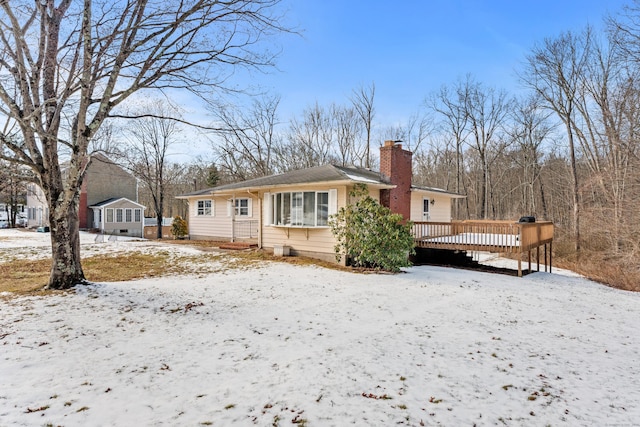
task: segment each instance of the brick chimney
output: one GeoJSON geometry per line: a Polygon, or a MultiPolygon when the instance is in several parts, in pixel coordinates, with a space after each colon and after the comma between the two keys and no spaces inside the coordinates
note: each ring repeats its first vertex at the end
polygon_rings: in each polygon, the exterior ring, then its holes
{"type": "Polygon", "coordinates": [[[391,140],[386,140],[380,150],[380,172],[386,180],[397,187],[389,190],[381,190],[380,197],[380,201],[382,205],[388,207],[392,212],[402,214],[406,221],[410,218],[411,187],[412,173],[412,152],[402,149],[402,145],[391,140]]]}

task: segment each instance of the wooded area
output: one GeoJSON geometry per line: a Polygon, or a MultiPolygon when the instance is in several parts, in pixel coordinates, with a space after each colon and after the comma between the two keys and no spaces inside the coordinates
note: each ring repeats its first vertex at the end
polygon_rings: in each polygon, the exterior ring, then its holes
{"type": "Polygon", "coordinates": [[[640,7],[635,3],[620,14],[607,19],[605,32],[599,33],[590,27],[544,39],[531,48],[516,72],[524,90],[516,96],[478,81],[471,74],[445,84],[437,92],[426,94],[421,110],[401,125],[381,127],[375,122],[375,85],[355,89],[347,103],[324,106],[313,103],[283,127],[276,128],[278,98],[254,102],[251,108],[243,110],[221,109],[213,148],[217,154],[220,176],[226,180],[236,180],[331,162],[376,167],[376,158],[371,158],[367,141],[402,140],[404,146],[414,152],[414,182],[419,185],[433,186],[467,195],[455,207],[455,219],[516,219],[526,214],[554,222],[560,242],[555,248],[566,262],[597,279],[637,290],[639,270],[640,229],[638,208],[640,201],[640,142],[638,138],[640,127],[640,7]]]}
{"type": "Polygon", "coordinates": [[[140,201],[161,217],[187,216],[186,205],[173,196],[215,185],[329,163],[377,168],[376,146],[384,140],[402,140],[404,147],[414,152],[414,183],[467,195],[454,206],[454,219],[517,219],[525,214],[555,223],[558,242],[553,245],[559,258],[597,279],[623,287],[637,289],[640,276],[640,215],[637,210],[640,203],[640,5],[638,1],[607,20],[604,33],[590,27],[546,38],[532,47],[516,71],[524,90],[516,95],[476,80],[471,74],[443,84],[437,91],[425,95],[420,109],[402,124],[381,124],[376,115],[376,88],[374,83],[355,88],[345,101],[323,106],[310,100],[305,109],[292,117],[279,116],[280,95],[252,96],[249,104],[228,101],[207,94],[224,92],[225,78],[232,73],[221,56],[253,69],[272,65],[273,55],[246,51],[236,59],[232,44],[208,42],[212,52],[204,53],[186,42],[206,39],[210,27],[225,29],[241,23],[253,37],[239,47],[251,48],[270,34],[289,31],[279,23],[282,17],[271,13],[278,1],[233,1],[226,9],[215,2],[193,1],[194,9],[178,10],[190,32],[177,36],[170,12],[131,4],[122,12],[133,21],[126,23],[113,11],[93,10],[88,0],[83,10],[63,1],[58,7],[50,0],[16,11],[6,2],[2,4],[2,20],[11,32],[4,40],[1,69],[13,77],[0,87],[1,112],[10,119],[2,134],[0,158],[30,167],[33,179],[46,189],[60,238],[71,242],[57,255],[76,265],[77,272],[63,273],[65,284],[82,276],[79,260],[69,256],[76,242],[72,232],[77,193],[91,150],[104,152],[129,168],[141,181],[140,201]],[[212,123],[198,127],[197,138],[210,141],[210,150],[196,153],[191,162],[175,162],[168,158],[169,147],[194,130],[169,98],[162,97],[126,107],[125,100],[138,89],[187,89],[207,100],[212,123]],[[52,47],[65,38],[59,52],[21,42],[26,36],[35,37],[38,33],[52,47]],[[159,33],[137,33],[146,12],[159,33]],[[63,178],[58,157],[69,157],[70,174],[63,178]],[[46,64],[68,79],[66,86],[49,74],[46,64]],[[129,66],[123,87],[116,90],[116,79],[129,66]],[[202,63],[216,64],[214,76],[205,74],[202,63]],[[66,19],[75,19],[76,26],[60,27],[66,19]],[[97,26],[95,40],[89,43],[92,25],[97,26]],[[159,41],[166,44],[164,52],[154,47],[159,41]],[[119,30],[117,39],[111,38],[113,26],[119,30]],[[42,29],[36,28],[34,19],[42,21],[42,29]]]}

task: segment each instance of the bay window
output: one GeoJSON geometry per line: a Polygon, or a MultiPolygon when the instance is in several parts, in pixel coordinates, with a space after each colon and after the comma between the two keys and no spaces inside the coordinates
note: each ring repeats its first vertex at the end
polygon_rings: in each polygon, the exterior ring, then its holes
{"type": "Polygon", "coordinates": [[[332,190],[335,194],[335,189],[328,191],[315,191],[283,192],[270,194],[266,200],[270,204],[267,219],[268,225],[307,227],[323,227],[328,226],[329,212],[329,195],[332,190]]]}

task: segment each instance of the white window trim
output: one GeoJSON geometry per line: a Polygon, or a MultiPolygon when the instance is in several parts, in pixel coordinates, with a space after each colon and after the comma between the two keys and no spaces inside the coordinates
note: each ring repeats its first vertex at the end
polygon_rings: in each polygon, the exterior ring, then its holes
{"type": "MultiPolygon", "coordinates": [[[[330,228],[329,224],[325,225],[316,225],[317,223],[318,193],[328,193],[328,204],[327,223],[331,216],[337,213],[337,189],[329,189],[327,190],[316,190],[284,191],[269,193],[265,193],[264,213],[265,223],[266,226],[288,228],[316,228],[320,229],[325,228],[330,228]],[[275,211],[275,204],[273,201],[277,195],[287,193],[291,194],[300,192],[301,193],[311,192],[315,193],[315,203],[314,207],[315,211],[314,218],[314,225],[303,225],[281,224],[276,224],[274,222],[278,216],[275,211]]],[[[290,203],[293,204],[293,196],[290,196],[290,203]]],[[[293,207],[291,208],[290,213],[291,215],[293,207]]],[[[303,197],[303,207],[304,205],[304,195],[303,197]]]]}
{"type": "Polygon", "coordinates": [[[240,197],[227,200],[227,217],[231,217],[233,213],[234,218],[249,218],[253,217],[252,206],[252,198],[243,197],[240,197]],[[247,200],[247,214],[243,214],[239,213],[238,201],[247,200]],[[235,212],[232,212],[234,204],[235,199],[235,212]]]}
{"type": "Polygon", "coordinates": [[[206,216],[214,216],[214,201],[211,199],[199,199],[195,201],[195,206],[194,213],[195,211],[195,216],[201,217],[206,216]],[[200,213],[201,209],[200,208],[200,202],[204,202],[202,203],[209,202],[209,213],[206,213],[207,209],[207,207],[203,205],[202,212],[204,213],[200,213]]]}
{"type": "Polygon", "coordinates": [[[250,198],[235,198],[235,217],[240,218],[247,218],[252,217],[252,199],[250,198]],[[246,201],[247,203],[246,209],[247,213],[242,215],[241,211],[242,207],[237,205],[243,201],[246,201]]]}

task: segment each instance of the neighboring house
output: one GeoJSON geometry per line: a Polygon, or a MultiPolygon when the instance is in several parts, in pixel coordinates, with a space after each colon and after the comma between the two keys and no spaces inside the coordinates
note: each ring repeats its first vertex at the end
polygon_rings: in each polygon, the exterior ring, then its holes
{"type": "Polygon", "coordinates": [[[328,224],[330,216],[349,203],[349,191],[357,184],[366,184],[371,196],[392,210],[413,221],[451,221],[451,200],[464,196],[433,188],[412,186],[411,182],[412,166],[412,153],[391,141],[386,141],[380,152],[381,172],[375,172],[362,168],[327,165],[279,174],[193,192],[177,197],[189,201],[189,235],[191,239],[246,241],[257,241],[259,247],[272,248],[282,245],[290,247],[290,253],[335,261],[334,247],[336,242],[328,224]]]}
{"type": "Polygon", "coordinates": [[[26,199],[27,205],[27,226],[31,228],[49,225],[48,216],[49,218],[49,210],[44,193],[41,187],[34,183],[29,183],[27,186],[27,195],[26,199]]]}
{"type": "MultiPolygon", "coordinates": [[[[9,225],[9,220],[12,212],[11,205],[4,203],[0,203],[0,228],[7,228],[9,225]]],[[[27,223],[27,212],[26,207],[22,204],[17,204],[16,221],[16,226],[25,227],[27,223]]]]}
{"type": "Polygon", "coordinates": [[[144,213],[145,207],[126,198],[112,198],[88,207],[93,210],[93,221],[94,227],[106,234],[115,234],[139,237],[143,237],[144,223],[144,213]]]}
{"type": "MultiPolygon", "coordinates": [[[[119,225],[112,228],[103,228],[107,223],[104,218],[98,218],[105,203],[124,199],[128,202],[126,207],[109,207],[113,209],[133,209],[133,218],[135,218],[135,209],[145,209],[137,203],[138,197],[138,186],[137,179],[120,166],[114,163],[102,154],[94,154],[85,174],[81,188],[79,204],[79,229],[98,229],[108,233],[108,230],[116,230],[118,234],[124,234],[142,237],[142,219],[119,225]],[[120,233],[120,230],[133,230],[133,234],[129,231],[120,233]]],[[[27,214],[29,227],[49,226],[49,211],[43,190],[37,184],[29,184],[27,191],[27,214]]]]}

